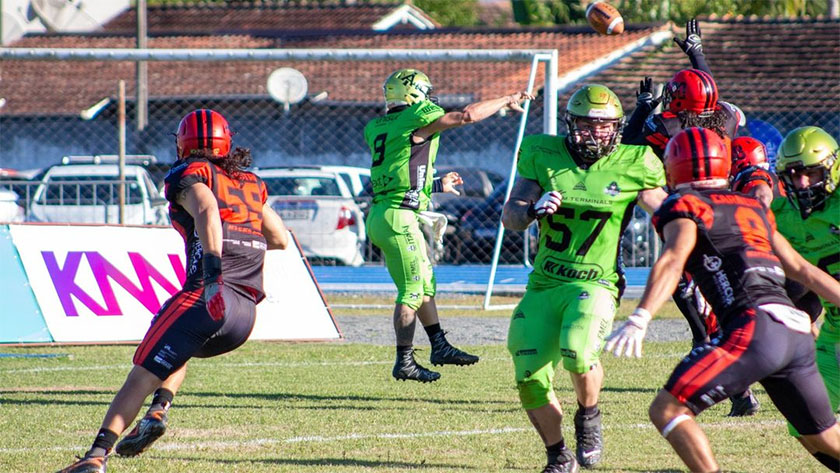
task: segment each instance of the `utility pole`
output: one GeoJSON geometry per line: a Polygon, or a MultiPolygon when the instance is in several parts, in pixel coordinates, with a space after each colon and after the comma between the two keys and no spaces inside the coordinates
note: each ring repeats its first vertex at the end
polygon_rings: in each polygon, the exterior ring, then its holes
{"type": "MultiPolygon", "coordinates": [[[[138,131],[142,131],[146,128],[148,119],[148,89],[147,82],[148,78],[146,61],[138,61],[136,67],[136,125],[138,131]]],[[[137,34],[136,44],[138,49],[147,49],[147,15],[146,0],[136,0],[137,34]]]]}

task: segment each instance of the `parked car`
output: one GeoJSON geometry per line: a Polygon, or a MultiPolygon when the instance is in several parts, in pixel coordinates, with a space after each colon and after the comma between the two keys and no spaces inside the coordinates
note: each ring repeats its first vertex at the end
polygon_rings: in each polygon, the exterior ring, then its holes
{"type": "Polygon", "coordinates": [[[0,186],[0,223],[6,223],[23,222],[25,215],[24,207],[20,205],[20,199],[18,194],[7,187],[0,186]]]}
{"type": "Polygon", "coordinates": [[[269,196],[268,203],[283,219],[287,226],[294,231],[306,256],[314,261],[333,262],[345,265],[358,266],[364,262],[363,252],[366,239],[363,214],[353,197],[351,190],[337,173],[308,168],[278,168],[274,169],[259,169],[254,172],[265,181],[269,196]]]}
{"type": "MultiPolygon", "coordinates": [[[[28,220],[38,222],[84,223],[119,223],[119,167],[115,164],[74,164],[81,161],[76,160],[68,164],[52,166],[46,172],[36,190],[31,203],[28,220]]],[[[139,225],[169,225],[166,201],[161,198],[148,171],[139,165],[127,164],[125,168],[125,203],[124,223],[139,225]]]]}
{"type": "MultiPolygon", "coordinates": [[[[486,199],[466,210],[457,221],[452,232],[448,232],[444,237],[444,260],[450,262],[458,264],[469,263],[487,263],[491,262],[494,247],[500,222],[507,186],[499,185],[486,199]]],[[[536,252],[538,241],[537,226],[532,224],[526,232],[511,231],[505,230],[503,239],[499,262],[506,264],[522,264],[525,260],[523,241],[523,235],[527,234],[528,238],[529,260],[532,262],[536,252]]]]}

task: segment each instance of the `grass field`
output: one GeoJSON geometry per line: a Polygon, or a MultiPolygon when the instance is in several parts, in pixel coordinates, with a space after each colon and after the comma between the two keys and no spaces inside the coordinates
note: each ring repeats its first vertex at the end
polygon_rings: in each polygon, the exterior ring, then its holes
{"type": "MultiPolygon", "coordinates": [[[[192,360],[186,382],[170,413],[170,430],[152,450],[137,458],[112,458],[108,472],[408,472],[538,472],[544,464],[544,451],[520,407],[512,384],[511,361],[502,345],[471,347],[484,358],[472,368],[443,367],[441,381],[430,385],[394,381],[390,377],[392,347],[342,343],[283,343],[251,342],[231,354],[207,360],[192,360]]],[[[68,346],[58,347],[4,348],[5,354],[63,354],[54,358],[0,358],[0,472],[49,472],[57,470],[87,449],[113,396],[128,370],[133,346],[68,346]]],[[[601,404],[605,417],[606,454],[597,472],[681,471],[680,461],[646,419],[647,405],[685,349],[686,343],[648,343],[642,360],[604,358],[607,377],[601,404]]],[[[817,472],[822,468],[787,436],[785,426],[762,390],[757,391],[764,407],[756,417],[733,420],[724,417],[729,403],[717,406],[700,416],[725,471],[756,472],[817,472]]],[[[567,375],[558,376],[558,396],[568,412],[573,412],[573,394],[567,375]]],[[[566,438],[573,444],[573,432],[567,429],[566,438]]]]}

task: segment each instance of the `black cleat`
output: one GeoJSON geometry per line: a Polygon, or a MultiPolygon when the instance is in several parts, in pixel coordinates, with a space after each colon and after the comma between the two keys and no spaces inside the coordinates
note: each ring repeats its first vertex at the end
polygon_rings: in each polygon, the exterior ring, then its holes
{"type": "Polygon", "coordinates": [[[148,449],[153,443],[165,433],[167,426],[167,416],[166,412],[162,410],[158,410],[146,414],[137,424],[134,429],[117,444],[115,450],[120,456],[136,456],[148,449]]]}
{"type": "Polygon", "coordinates": [[[77,461],[71,465],[57,472],[58,473],[105,473],[106,471],[107,456],[89,456],[85,455],[84,457],[77,457],[77,461]]]}
{"type": "Polygon", "coordinates": [[[479,357],[474,355],[469,354],[452,346],[445,338],[445,332],[441,331],[430,337],[430,341],[432,346],[432,351],[430,357],[431,363],[436,366],[448,364],[452,365],[463,366],[475,364],[479,361],[479,357]]]}
{"type": "Polygon", "coordinates": [[[549,461],[549,462],[542,471],[542,473],[577,473],[579,470],[579,466],[573,453],[568,448],[564,448],[560,455],[549,461]]]}
{"type": "Polygon", "coordinates": [[[429,370],[418,364],[414,358],[414,350],[412,349],[398,354],[392,373],[393,377],[398,380],[413,380],[425,383],[434,382],[440,378],[440,373],[429,370]]]}
{"type": "Polygon", "coordinates": [[[751,416],[757,413],[760,407],[760,403],[749,388],[745,393],[730,397],[731,405],[731,409],[727,416],[730,417],[736,417],[751,416]]]}
{"type": "Polygon", "coordinates": [[[574,417],[576,444],[576,454],[577,462],[582,466],[586,468],[592,468],[601,460],[603,445],[601,419],[601,412],[588,417],[582,415],[582,411],[579,408],[574,417]]]}

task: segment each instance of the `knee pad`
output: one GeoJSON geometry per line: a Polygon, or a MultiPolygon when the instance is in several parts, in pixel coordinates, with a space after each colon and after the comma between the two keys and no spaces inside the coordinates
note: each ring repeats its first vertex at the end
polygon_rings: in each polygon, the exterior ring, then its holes
{"type": "Polygon", "coordinates": [[[551,379],[547,376],[539,376],[543,369],[535,375],[516,383],[522,407],[527,410],[535,409],[546,405],[556,398],[553,389],[551,379]]]}

